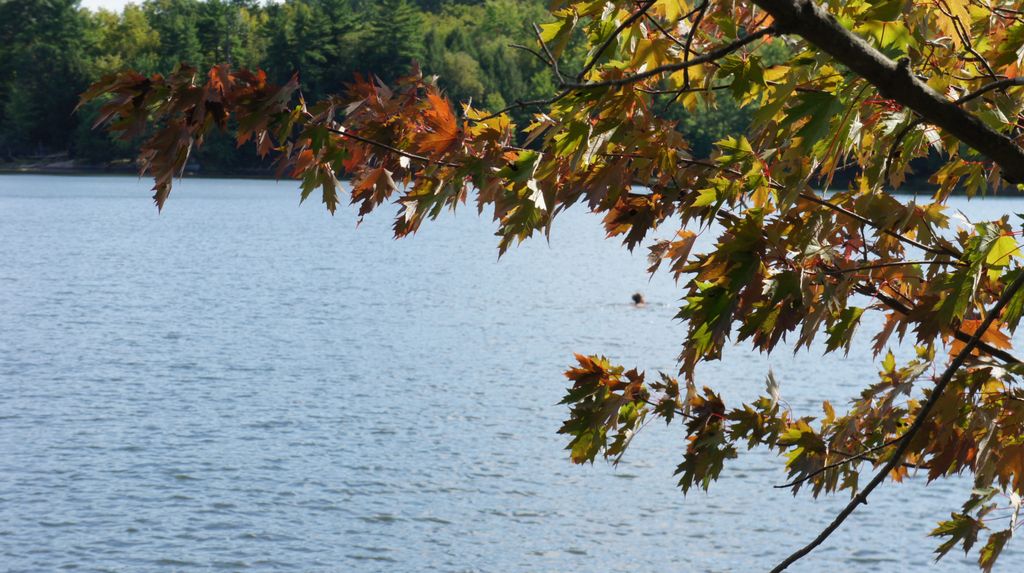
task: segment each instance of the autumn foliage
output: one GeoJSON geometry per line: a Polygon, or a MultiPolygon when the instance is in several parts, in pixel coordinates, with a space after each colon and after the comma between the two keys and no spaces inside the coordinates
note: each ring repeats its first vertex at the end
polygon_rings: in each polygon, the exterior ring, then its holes
{"type": "Polygon", "coordinates": [[[558,89],[548,99],[512,105],[537,111],[528,125],[514,125],[506,110],[483,110],[470,103],[455,106],[418,70],[388,86],[372,77],[354,78],[344,94],[315,103],[303,101],[297,81],[271,86],[262,73],[217,66],[205,74],[184,65],[166,77],[123,73],[104,78],[82,97],[104,101],[101,123],[125,137],[146,137],[140,167],[154,176],[156,206],[163,206],[190,153],[212,130],[232,129],[240,145],[252,140],[259,154],[275,157],[280,175],[300,179],[303,200],[316,191],[332,213],[343,199],[358,205],[360,217],[384,203],[396,203],[395,235],[408,236],[425,221],[471,200],[496,220],[499,250],[549,229],[560,212],[576,204],[602,214],[606,231],[630,249],[648,243],[653,273],[663,265],[680,281],[683,303],[677,314],[688,330],[679,358],[680,372],[646,375],[597,356],[576,356],[565,401],[571,412],[561,431],[568,436],[571,461],[618,460],[646,419],[660,418],[687,436],[677,471],[682,491],[708,487],[740,449],[762,447],[782,455],[793,492],[849,492],[852,501],[833,525],[775,569],[780,571],[823,541],[886,477],[899,481],[913,471],[932,480],[968,472],[976,482],[969,500],[931,533],[943,539],[938,554],[980,544],[979,564],[988,571],[1016,528],[1024,485],[1024,365],[1012,352],[1011,338],[1024,314],[1019,223],[1009,217],[953,229],[945,200],[955,191],[977,194],[1016,189],[1024,180],[1019,71],[1024,58],[1024,2],[858,0],[821,6],[805,0],[728,2],[667,0],[555,1],[529,52],[549,66],[558,89]],[[819,338],[827,352],[845,352],[866,313],[881,313],[883,327],[872,335],[880,373],[844,410],[826,402],[821,413],[797,413],[779,403],[777,383],[769,373],[766,397],[731,407],[694,376],[698,363],[719,359],[725,344],[740,341],[766,353],[782,345],[809,349],[819,338]],[[725,92],[752,108],[749,132],[718,141],[711,157],[696,157],[663,110],[676,105],[696,113],[725,92]],[[895,194],[917,158],[942,157],[924,202],[895,194]],[[916,346],[916,357],[900,365],[888,349],[899,340],[916,346]],[[790,55],[783,63],[769,63],[762,54],[774,42],[790,55]],[[697,232],[718,233],[709,251],[694,252],[697,232]],[[565,54],[576,48],[587,54],[578,69],[566,69],[565,54]]]}

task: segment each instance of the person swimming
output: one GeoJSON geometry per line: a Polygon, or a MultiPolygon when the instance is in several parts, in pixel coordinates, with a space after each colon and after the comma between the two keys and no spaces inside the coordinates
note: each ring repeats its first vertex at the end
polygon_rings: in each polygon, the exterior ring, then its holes
{"type": "Polygon", "coordinates": [[[639,307],[645,306],[646,302],[644,296],[640,292],[636,292],[631,296],[634,306],[639,307]]]}

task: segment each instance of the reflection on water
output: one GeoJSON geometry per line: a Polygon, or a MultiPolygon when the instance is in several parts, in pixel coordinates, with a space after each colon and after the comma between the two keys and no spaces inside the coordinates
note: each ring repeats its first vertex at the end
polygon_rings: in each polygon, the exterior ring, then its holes
{"type": "MultiPolygon", "coordinates": [[[[312,202],[299,208],[294,184],[257,181],[187,181],[177,188],[163,215],[156,215],[143,182],[134,179],[1,176],[0,198],[0,562],[7,571],[159,571],[238,570],[329,571],[761,571],[807,540],[846,502],[841,498],[814,501],[770,487],[784,480],[780,460],[758,451],[741,455],[708,494],[680,495],[671,476],[683,448],[681,432],[651,426],[619,467],[569,465],[560,436],[562,371],[574,352],[602,352],[628,365],[672,370],[683,328],[671,319],[679,292],[665,274],[648,281],[643,253],[630,254],[603,236],[596,218],[580,211],[566,213],[549,241],[532,240],[497,262],[493,226],[468,209],[401,242],[392,241],[386,216],[371,216],[357,232],[351,213],[332,218],[312,202]],[[649,304],[636,309],[629,297],[639,289],[649,304]]],[[[969,495],[970,482],[955,479],[925,487],[921,478],[882,488],[856,517],[795,571],[920,570],[931,565],[935,542],[925,534],[969,495]]],[[[847,359],[781,351],[769,358],[735,348],[700,375],[734,402],[760,394],[769,363],[781,381],[783,395],[797,412],[817,412],[823,399],[843,403],[875,374],[865,335],[847,359]]],[[[999,564],[1004,571],[1022,570],[1024,557],[1013,541],[999,564]]],[[[946,571],[974,571],[970,562],[953,553],[942,562],[946,571]]],[[[1014,210],[1018,202],[993,201],[969,209],[1014,210]]]]}

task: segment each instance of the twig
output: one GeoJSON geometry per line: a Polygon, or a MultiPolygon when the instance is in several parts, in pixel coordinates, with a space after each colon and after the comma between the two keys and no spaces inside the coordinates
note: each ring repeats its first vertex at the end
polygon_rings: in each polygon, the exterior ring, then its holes
{"type": "Polygon", "coordinates": [[[896,160],[899,155],[898,147],[906,136],[914,129],[925,123],[924,120],[919,118],[911,122],[897,133],[890,147],[889,152],[885,160],[885,164],[883,178],[883,183],[889,182],[891,169],[896,160]]]}
{"type": "Polygon", "coordinates": [[[780,489],[792,487],[802,483],[826,471],[857,460],[864,459],[871,454],[891,446],[903,439],[903,435],[857,454],[852,455],[836,462],[828,464],[809,474],[800,478],[784,484],[772,486],[773,488],[780,489]]]}
{"type": "Polygon", "coordinates": [[[1003,89],[1009,87],[1024,85],[1024,77],[1016,77],[1012,78],[1005,78],[997,80],[986,85],[955,100],[955,103],[962,104],[970,101],[990,91],[997,89],[1003,89]]]}
{"type": "Polygon", "coordinates": [[[852,273],[883,268],[912,265],[951,265],[962,266],[966,264],[961,261],[955,260],[914,260],[910,261],[894,261],[871,263],[860,266],[847,268],[836,268],[834,272],[841,273],[852,273]]]}
{"type": "Polygon", "coordinates": [[[998,80],[998,76],[987,60],[973,47],[968,27],[969,23],[962,22],[959,16],[953,14],[951,9],[945,0],[939,0],[935,4],[938,9],[946,16],[948,17],[953,24],[955,32],[968,52],[969,52],[975,57],[976,61],[980,61],[988,74],[993,80],[998,80]]]}
{"type": "Polygon", "coordinates": [[[684,46],[683,42],[676,37],[659,23],[656,18],[653,17],[648,14],[645,14],[646,19],[663,35],[677,45],[682,48],[684,46]]]}
{"type": "MultiPolygon", "coordinates": [[[[697,9],[697,12],[693,23],[688,31],[685,44],[683,57],[684,63],[688,62],[690,57],[692,43],[698,29],[705,15],[710,4],[709,0],[705,0],[697,9]]],[[[688,66],[683,69],[684,78],[683,87],[689,89],[690,80],[688,66]]]]}
{"type": "Polygon", "coordinates": [[[543,62],[546,66],[551,66],[551,62],[544,56],[538,52],[531,48],[527,46],[519,44],[509,44],[508,46],[512,48],[521,50],[529,53],[537,58],[543,62]]]}
{"type": "Polygon", "coordinates": [[[419,162],[444,166],[449,167],[462,167],[462,164],[435,159],[403,150],[385,143],[366,138],[345,130],[336,128],[326,127],[327,131],[370,145],[377,147],[419,162]]]}
{"type": "MultiPolygon", "coordinates": [[[[924,251],[943,256],[953,256],[959,259],[961,255],[930,247],[899,233],[878,225],[869,219],[834,203],[827,201],[807,192],[800,192],[799,197],[838,212],[881,232],[924,251]]],[[[682,162],[693,165],[712,169],[716,169],[735,176],[742,177],[742,173],[734,169],[723,167],[707,161],[683,158],[679,158],[682,162]]],[[[770,181],[770,186],[777,190],[782,190],[782,185],[770,181]]]]}
{"type": "Polygon", "coordinates": [[[656,0],[649,0],[642,5],[632,14],[624,20],[598,48],[588,62],[584,66],[577,76],[576,82],[582,82],[586,74],[592,69],[606,49],[613,43],[623,30],[632,25],[635,21],[644,16],[651,7],[655,4],[656,0]]]}
{"type": "Polygon", "coordinates": [[[685,89],[654,89],[638,88],[638,91],[654,95],[660,95],[707,91],[715,91],[728,89],[732,89],[732,84],[723,84],[704,87],[693,87],[685,89]]]}
{"type": "Polygon", "coordinates": [[[707,53],[684,62],[680,62],[659,66],[644,72],[618,78],[601,81],[584,83],[572,82],[563,82],[562,86],[567,88],[580,89],[623,86],[645,80],[665,73],[677,71],[685,68],[715,61],[763,37],[773,34],[775,30],[774,26],[769,26],[707,53]]]}
{"type": "MultiPolygon", "coordinates": [[[[801,192],[800,197],[850,217],[868,226],[927,252],[943,256],[952,256],[958,261],[962,261],[962,255],[929,247],[894,231],[879,226],[869,219],[833,203],[810,194],[801,192]]],[[[905,315],[909,316],[911,312],[910,308],[896,300],[882,293],[873,285],[865,284],[870,290],[867,294],[876,298],[887,306],[905,315]]],[[[1021,359],[1004,350],[996,348],[985,342],[980,342],[976,345],[987,354],[1004,362],[1011,365],[1024,363],[1021,359]]],[[[738,171],[705,161],[681,158],[680,161],[693,165],[719,170],[737,176],[743,176],[738,171]]],[[[971,335],[958,329],[953,335],[958,340],[965,343],[971,339],[971,335]]],[[[771,183],[772,188],[781,189],[781,184],[771,183]]]]}
{"type": "Polygon", "coordinates": [[[943,256],[954,256],[959,259],[959,255],[925,245],[917,241],[887,228],[881,227],[876,224],[869,219],[833,203],[817,197],[812,194],[802,192],[798,195],[804,199],[809,201],[829,208],[843,214],[880,231],[881,232],[908,244],[930,253],[943,256]]]}
{"type": "MultiPolygon", "coordinates": [[[[954,256],[958,261],[962,260],[959,254],[928,247],[898,233],[878,226],[869,219],[835,204],[806,193],[799,193],[800,197],[850,217],[868,226],[902,241],[934,254],[945,256],[954,256]]],[[[911,309],[905,305],[881,292],[873,285],[865,284],[864,286],[870,289],[869,295],[873,296],[894,310],[909,316],[911,309]]],[[[1004,350],[996,348],[985,342],[980,342],[976,345],[987,354],[1012,365],[1024,363],[1021,359],[1004,350]]],[[[689,159],[680,159],[685,163],[720,170],[738,176],[743,175],[735,170],[719,166],[709,162],[689,159]]],[[[958,340],[965,343],[971,339],[971,335],[958,329],[953,335],[958,340]]],[[[772,182],[772,187],[778,189],[782,187],[772,182]]],[[[958,264],[951,260],[948,264],[958,264]]]]}
{"type": "MultiPolygon", "coordinates": [[[[698,417],[692,414],[688,413],[677,407],[673,407],[672,409],[675,413],[675,414],[688,419],[698,419],[698,417]]],[[[653,407],[658,407],[660,403],[649,399],[644,400],[644,402],[649,405],[653,407]]]]}
{"type": "Polygon", "coordinates": [[[466,118],[467,121],[476,123],[488,120],[518,108],[523,108],[531,106],[539,106],[550,105],[558,101],[572,92],[566,88],[551,98],[534,100],[518,100],[502,109],[480,118],[476,119],[470,118],[466,118]]]}
{"type": "Polygon", "coordinates": [[[957,371],[961,368],[978,344],[981,338],[1009,301],[1024,285],[1024,273],[1022,273],[1005,289],[996,303],[986,314],[981,324],[943,373],[928,398],[915,417],[910,427],[901,437],[895,451],[884,466],[872,479],[844,508],[830,524],[812,541],[792,554],[772,569],[770,573],[779,573],[809,553],[826,540],[832,533],[838,529],[860,504],[866,504],[869,494],[880,485],[896,466],[900,464],[913,438],[923,425],[957,371]]]}
{"type": "MultiPolygon", "coordinates": [[[[866,294],[875,298],[890,308],[906,316],[910,316],[912,309],[899,301],[883,293],[872,285],[865,284],[864,286],[870,289],[866,294]]],[[[1022,360],[1007,351],[992,346],[986,342],[982,341],[978,343],[978,348],[994,358],[997,358],[1009,365],[1013,365],[1024,364],[1022,360]]],[[[953,334],[954,338],[962,342],[966,342],[970,340],[972,335],[958,329],[953,334]]]]}
{"type": "Polygon", "coordinates": [[[538,25],[534,22],[533,26],[536,37],[544,53],[547,57],[550,63],[552,70],[558,81],[561,85],[565,85],[565,80],[559,69],[557,60],[549,49],[546,43],[544,42],[541,31],[538,25]]]}

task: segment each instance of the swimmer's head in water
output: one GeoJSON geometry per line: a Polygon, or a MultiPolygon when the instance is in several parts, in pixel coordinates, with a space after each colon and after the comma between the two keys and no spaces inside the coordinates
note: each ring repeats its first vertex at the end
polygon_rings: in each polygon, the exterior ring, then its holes
{"type": "Polygon", "coordinates": [[[645,300],[642,294],[638,292],[632,295],[632,299],[633,303],[637,305],[644,304],[645,300]]]}

